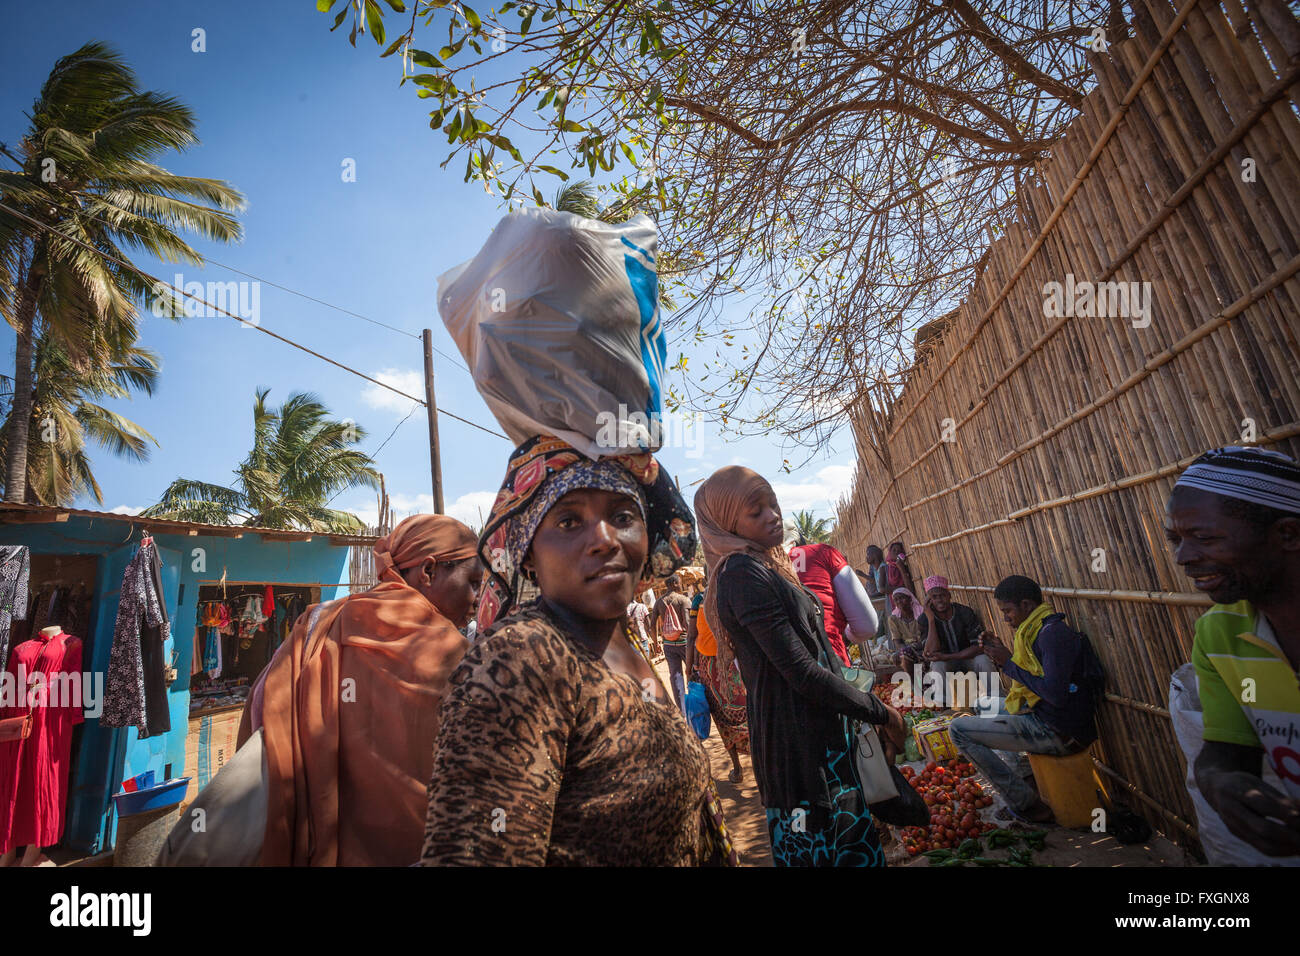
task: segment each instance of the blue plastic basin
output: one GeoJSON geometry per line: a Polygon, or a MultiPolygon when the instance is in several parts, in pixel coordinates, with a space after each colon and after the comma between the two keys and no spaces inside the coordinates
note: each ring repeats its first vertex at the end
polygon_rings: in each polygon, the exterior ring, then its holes
{"type": "Polygon", "coordinates": [[[191,777],[184,777],[171,780],[149,788],[132,792],[122,792],[114,796],[119,817],[129,816],[178,804],[183,799],[191,777]]]}

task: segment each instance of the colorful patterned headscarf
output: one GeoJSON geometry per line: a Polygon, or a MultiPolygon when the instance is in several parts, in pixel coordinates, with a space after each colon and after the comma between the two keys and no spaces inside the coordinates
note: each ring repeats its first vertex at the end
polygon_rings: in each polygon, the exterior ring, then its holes
{"type": "Polygon", "coordinates": [[[649,453],[592,460],[555,436],[537,436],[520,445],[512,454],[505,478],[478,543],[479,556],[489,571],[479,602],[477,634],[484,634],[493,621],[509,613],[516,600],[522,564],[543,517],[558,500],[571,491],[590,488],[626,494],[637,502],[649,533],[649,573],[661,577],[688,563],[696,549],[694,518],[672,480],[649,453]]]}

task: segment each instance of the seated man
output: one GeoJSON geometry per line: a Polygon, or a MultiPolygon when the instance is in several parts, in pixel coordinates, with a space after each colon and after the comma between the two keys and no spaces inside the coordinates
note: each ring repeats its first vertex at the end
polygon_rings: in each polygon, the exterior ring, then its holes
{"type": "Polygon", "coordinates": [[[977,765],[1005,797],[1012,815],[1035,822],[1048,822],[1052,812],[1017,771],[996,754],[995,750],[1064,756],[1084,750],[1096,739],[1093,711],[1103,683],[1100,665],[1086,637],[1070,628],[1062,615],[1043,602],[1040,585],[1025,576],[1013,575],[1002,580],[993,593],[1007,624],[1015,628],[1013,650],[1009,650],[992,634],[986,631],[981,639],[982,650],[1013,682],[1003,706],[994,714],[956,718],[948,727],[953,744],[977,765]]]}
{"type": "Polygon", "coordinates": [[[1196,587],[1217,603],[1196,622],[1192,655],[1203,713],[1203,745],[1192,767],[1198,788],[1231,832],[1263,853],[1292,865],[1300,862],[1300,689],[1296,678],[1300,664],[1300,463],[1280,453],[1248,447],[1226,447],[1202,454],[1178,479],[1167,504],[1166,531],[1177,561],[1196,587]],[[1282,783],[1284,793],[1261,780],[1262,760],[1266,758],[1282,783]]]}
{"type": "Polygon", "coordinates": [[[997,669],[978,643],[985,630],[982,620],[975,610],[965,605],[953,602],[946,578],[936,575],[925,579],[925,610],[931,622],[923,653],[924,660],[930,663],[930,670],[944,676],[944,705],[951,707],[974,707],[979,696],[1000,696],[996,675],[987,680],[984,687],[979,688],[975,677],[967,678],[964,684],[954,677],[957,673],[998,675],[997,669]]]}

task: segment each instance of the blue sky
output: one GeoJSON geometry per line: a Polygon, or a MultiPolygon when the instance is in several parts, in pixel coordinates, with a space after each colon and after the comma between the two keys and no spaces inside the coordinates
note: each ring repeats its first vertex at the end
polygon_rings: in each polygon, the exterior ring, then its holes
{"type": "MultiPolygon", "coordinates": [[[[124,5],[70,0],[54,5],[27,4],[10,7],[0,43],[0,142],[17,143],[27,126],[26,113],[55,60],[93,39],[113,45],[136,70],[141,87],[173,94],[197,114],[201,146],[159,160],[175,173],[226,179],[247,197],[241,245],[193,244],[215,260],[411,332],[432,328],[435,347],[459,357],[436,312],[436,277],[476,253],[504,211],[480,186],[461,182],[462,162],[441,171],[447,141],[427,127],[427,106],[401,78],[399,57],[380,60],[374,42],[359,37],[355,51],[310,0],[210,4],[134,0],[124,5]],[[206,52],[193,52],[192,30],[205,30],[206,52]],[[343,162],[355,159],[355,182],[343,182],[343,162]]],[[[137,465],[91,449],[106,508],[135,511],[154,502],[172,479],[182,476],[226,484],[251,444],[253,390],[268,385],[275,405],[295,390],[316,392],[338,418],[351,418],[369,431],[362,449],[373,453],[410,409],[409,402],[222,316],[174,322],[145,314],[141,343],[161,354],[164,368],[156,394],[111,406],[148,429],[159,441],[148,463],[137,465]]],[[[807,507],[826,518],[849,483],[854,457],[847,427],[828,451],[787,475],[780,472],[782,460],[803,461],[802,449],[785,449],[777,436],[736,438],[702,423],[693,448],[667,447],[659,457],[684,488],[727,463],[746,463],[772,480],[787,511],[807,507]]],[[[422,394],[422,352],[418,341],[264,285],[260,289],[260,324],[412,394],[422,394]]],[[[439,420],[447,511],[477,525],[499,486],[510,444],[444,416],[439,420]]],[[[431,510],[427,421],[420,407],[376,456],[397,515],[431,510]]],[[[467,372],[435,354],[439,406],[499,431],[467,372]]],[[[137,257],[136,265],[168,281],[222,282],[244,278],[211,265],[201,270],[137,257]]],[[[361,489],[342,493],[333,503],[374,521],[374,494],[361,489]]],[[[14,335],[0,323],[0,352],[11,375],[14,335]]],[[[676,344],[669,315],[670,355],[697,353],[686,343],[676,344]]]]}

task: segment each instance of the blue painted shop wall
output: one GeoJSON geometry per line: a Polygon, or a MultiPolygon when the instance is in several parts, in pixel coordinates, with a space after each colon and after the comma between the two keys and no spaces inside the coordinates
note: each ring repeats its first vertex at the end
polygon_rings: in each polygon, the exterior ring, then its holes
{"type": "MultiPolygon", "coordinates": [[[[164,562],[164,591],[173,627],[164,651],[169,661],[175,647],[178,676],[169,693],[171,731],[141,740],[135,728],[98,728],[97,718],[87,719],[77,780],[71,780],[66,841],[90,852],[109,849],[115,822],[111,817],[111,793],[119,791],[121,780],[152,769],[161,782],[166,765],[171,763],[174,777],[183,773],[188,724],[190,666],[199,586],[222,578],[223,569],[228,580],[291,584],[322,583],[322,601],[347,594],[348,548],[331,544],[323,537],[307,541],[275,541],[250,532],[241,538],[211,537],[200,532],[197,536],[156,533],[155,540],[164,562]],[[94,767],[102,759],[110,762],[109,767],[94,767]]],[[[66,522],[0,525],[0,544],[27,544],[34,554],[93,554],[99,556],[98,579],[94,582],[93,659],[83,662],[83,669],[106,676],[123,571],[138,544],[145,522],[126,522],[71,514],[66,522]]]]}

